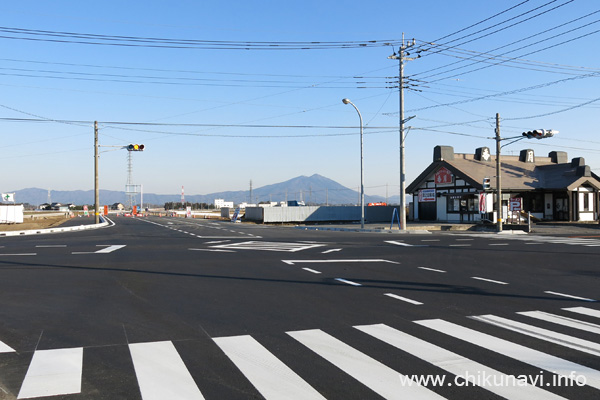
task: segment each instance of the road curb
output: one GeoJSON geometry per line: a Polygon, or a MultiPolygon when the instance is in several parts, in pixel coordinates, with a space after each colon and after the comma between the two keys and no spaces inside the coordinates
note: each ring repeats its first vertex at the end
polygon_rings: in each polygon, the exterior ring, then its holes
{"type": "Polygon", "coordinates": [[[0,237],[19,236],[29,235],[44,234],[78,231],[96,229],[107,227],[116,225],[110,219],[102,217],[99,218],[104,222],[99,223],[99,224],[81,225],[70,227],[63,227],[29,230],[0,232],[0,237]]]}

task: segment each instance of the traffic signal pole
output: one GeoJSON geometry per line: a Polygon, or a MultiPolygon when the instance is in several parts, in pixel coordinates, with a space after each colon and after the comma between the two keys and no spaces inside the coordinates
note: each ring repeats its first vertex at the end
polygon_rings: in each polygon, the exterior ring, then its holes
{"type": "Polygon", "coordinates": [[[495,131],[496,149],[496,176],[497,198],[497,231],[502,233],[502,219],[503,215],[502,210],[502,196],[501,173],[501,149],[500,124],[500,117],[498,112],[496,115],[496,127],[495,131]]]}
{"type": "Polygon", "coordinates": [[[99,182],[98,159],[98,124],[96,120],[94,123],[94,171],[95,179],[94,199],[95,205],[94,207],[95,223],[98,224],[100,223],[99,200],[99,182]]]}

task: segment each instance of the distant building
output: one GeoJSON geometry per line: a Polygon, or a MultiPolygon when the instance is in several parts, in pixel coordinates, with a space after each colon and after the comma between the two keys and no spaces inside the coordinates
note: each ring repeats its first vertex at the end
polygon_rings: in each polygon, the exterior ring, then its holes
{"type": "Polygon", "coordinates": [[[234,206],[233,202],[227,202],[223,199],[215,199],[214,201],[214,205],[216,209],[219,209],[225,207],[233,208],[234,206]]]}
{"type": "MultiPolygon", "coordinates": [[[[569,162],[566,152],[552,151],[545,157],[535,156],[534,151],[526,148],[517,156],[501,155],[502,207],[504,220],[512,208],[520,209],[542,220],[569,221],[598,221],[600,177],[593,173],[582,157],[574,158],[569,162]]],[[[457,154],[451,146],[435,146],[433,161],[405,190],[413,195],[414,213],[414,220],[470,222],[481,220],[481,216],[494,222],[496,178],[496,157],[490,153],[490,149],[486,147],[476,149],[475,154],[457,154]],[[484,190],[484,179],[489,182],[490,190],[484,190]]]]}
{"type": "Polygon", "coordinates": [[[111,210],[121,211],[125,209],[125,206],[121,203],[115,203],[111,205],[111,210]]]}

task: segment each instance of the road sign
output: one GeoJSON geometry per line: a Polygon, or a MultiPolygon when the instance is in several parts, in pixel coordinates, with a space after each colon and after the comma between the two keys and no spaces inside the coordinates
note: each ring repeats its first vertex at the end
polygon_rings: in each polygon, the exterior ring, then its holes
{"type": "Polygon", "coordinates": [[[510,198],[510,211],[522,211],[522,198],[510,198]]]}

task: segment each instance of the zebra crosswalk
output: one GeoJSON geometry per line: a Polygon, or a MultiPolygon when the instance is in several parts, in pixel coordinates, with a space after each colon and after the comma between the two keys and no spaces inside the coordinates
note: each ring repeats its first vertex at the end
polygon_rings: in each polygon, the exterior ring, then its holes
{"type": "Polygon", "coordinates": [[[521,241],[528,245],[551,244],[560,244],[590,247],[600,247],[600,238],[588,237],[565,237],[542,235],[529,234],[525,235],[501,235],[485,233],[461,233],[459,234],[448,234],[446,235],[461,236],[467,236],[479,238],[488,238],[493,240],[512,241],[521,241]]]}
{"type": "MultiPolygon", "coordinates": [[[[600,394],[600,371],[591,367],[600,364],[600,310],[586,307],[572,307],[552,312],[535,310],[518,312],[511,316],[477,315],[456,320],[432,319],[411,321],[408,326],[395,327],[383,323],[353,326],[331,333],[321,329],[295,330],[281,333],[295,344],[293,352],[299,352],[295,357],[282,357],[278,348],[251,335],[214,337],[206,343],[214,348],[209,353],[220,358],[238,372],[264,399],[317,399],[334,398],[315,376],[333,373],[347,375],[353,379],[344,379],[344,385],[360,385],[364,397],[365,390],[386,399],[428,399],[465,398],[464,392],[458,394],[453,390],[460,386],[475,387],[506,399],[564,399],[560,386],[570,386],[572,390],[586,390],[588,398],[598,398],[600,394]],[[307,356],[323,360],[312,368],[300,368],[291,361],[296,357],[305,361],[307,356]],[[525,375],[522,368],[514,369],[515,362],[527,365],[531,374],[525,375]],[[397,362],[381,356],[381,348],[385,348],[397,362]],[[476,348],[498,354],[496,358],[486,356],[476,348]],[[547,346],[532,346],[530,337],[547,346]],[[439,340],[448,336],[452,341],[439,340]],[[361,346],[355,345],[358,336],[361,346]]],[[[207,381],[187,364],[184,351],[189,345],[178,347],[177,341],[131,343],[121,348],[128,349],[132,367],[130,372],[137,382],[139,392],[133,397],[144,400],[167,399],[197,400],[213,398],[206,389],[207,381]]],[[[16,397],[20,400],[81,393],[87,399],[82,381],[94,365],[86,365],[86,347],[35,351],[16,397]]],[[[11,367],[4,356],[16,352],[11,346],[0,341],[0,394],[9,392],[2,385],[3,368],[11,367]]],[[[239,381],[224,374],[217,379],[224,386],[234,386],[239,381]]],[[[110,387],[103,387],[108,393],[110,399],[110,387]]],[[[210,360],[198,360],[202,365],[210,360]]]]}

